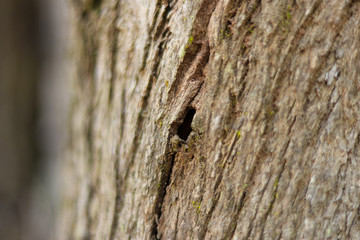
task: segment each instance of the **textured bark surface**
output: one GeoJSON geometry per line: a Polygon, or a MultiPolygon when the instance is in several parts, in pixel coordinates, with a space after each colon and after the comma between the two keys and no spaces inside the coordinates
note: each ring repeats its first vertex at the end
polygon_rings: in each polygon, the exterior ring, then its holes
{"type": "Polygon", "coordinates": [[[360,1],[336,0],[327,1],[313,0],[280,1],[192,0],[163,1],[131,0],[81,0],[73,2],[77,35],[75,40],[76,72],[73,83],[74,91],[71,109],[70,136],[65,165],[66,193],[59,233],[61,239],[360,239],[360,115],[360,30],[360,1]]]}

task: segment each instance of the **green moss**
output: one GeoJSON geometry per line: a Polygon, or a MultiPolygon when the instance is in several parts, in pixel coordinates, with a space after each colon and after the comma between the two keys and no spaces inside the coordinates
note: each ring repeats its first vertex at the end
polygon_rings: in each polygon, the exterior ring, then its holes
{"type": "Polygon", "coordinates": [[[289,5],[287,6],[286,17],[286,21],[289,23],[292,17],[291,12],[291,6],[289,5]]]}
{"type": "Polygon", "coordinates": [[[292,17],[291,11],[291,7],[289,4],[286,9],[285,11],[284,9],[282,24],[285,31],[286,29],[286,33],[289,30],[290,24],[292,17]]]}
{"type": "Polygon", "coordinates": [[[288,12],[287,11],[286,16],[287,23],[289,23],[291,19],[291,14],[292,13],[288,12]]]}

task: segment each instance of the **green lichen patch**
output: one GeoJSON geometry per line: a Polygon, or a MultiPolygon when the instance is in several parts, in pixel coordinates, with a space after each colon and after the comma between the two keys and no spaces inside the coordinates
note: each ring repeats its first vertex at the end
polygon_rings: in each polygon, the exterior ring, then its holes
{"type": "Polygon", "coordinates": [[[241,137],[241,131],[239,129],[236,134],[237,139],[240,139],[241,137]]]}
{"type": "Polygon", "coordinates": [[[192,204],[195,209],[196,209],[196,213],[199,213],[201,208],[201,202],[199,201],[192,201],[192,204]]]}
{"type": "Polygon", "coordinates": [[[183,59],[186,53],[186,49],[183,45],[183,48],[182,46],[178,53],[179,58],[182,59],[183,59]]]}
{"type": "Polygon", "coordinates": [[[190,47],[194,40],[194,37],[192,36],[190,36],[187,43],[185,47],[186,49],[190,47]]]}

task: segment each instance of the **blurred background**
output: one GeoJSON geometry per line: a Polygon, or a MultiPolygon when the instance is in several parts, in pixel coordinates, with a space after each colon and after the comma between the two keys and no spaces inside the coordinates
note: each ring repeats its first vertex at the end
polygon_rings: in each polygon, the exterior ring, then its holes
{"type": "Polygon", "coordinates": [[[0,0],[0,7],[0,239],[9,240],[26,239],[43,240],[53,239],[56,213],[61,193],[60,183],[60,155],[66,139],[67,109],[69,99],[68,86],[70,59],[68,50],[69,28],[69,10],[66,0],[0,0]]]}

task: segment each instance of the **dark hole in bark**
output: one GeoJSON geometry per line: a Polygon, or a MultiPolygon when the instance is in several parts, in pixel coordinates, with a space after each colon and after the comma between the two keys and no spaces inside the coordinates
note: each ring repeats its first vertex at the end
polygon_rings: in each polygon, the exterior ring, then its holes
{"type": "Polygon", "coordinates": [[[179,126],[177,135],[183,140],[186,141],[192,130],[191,125],[193,119],[196,112],[196,110],[194,109],[189,109],[184,119],[183,123],[179,126]]]}
{"type": "Polygon", "coordinates": [[[93,0],[92,4],[92,8],[95,9],[100,7],[102,0],[93,0]]]}

